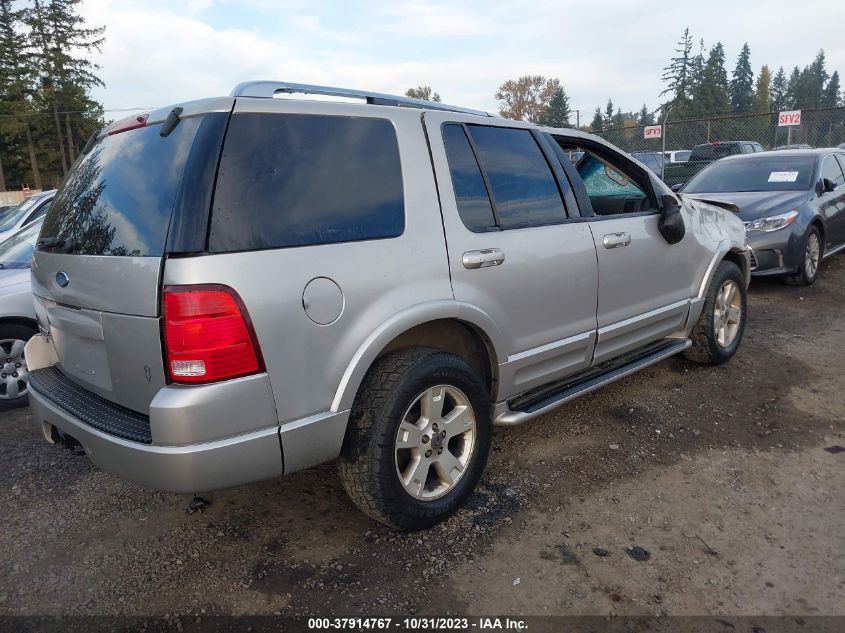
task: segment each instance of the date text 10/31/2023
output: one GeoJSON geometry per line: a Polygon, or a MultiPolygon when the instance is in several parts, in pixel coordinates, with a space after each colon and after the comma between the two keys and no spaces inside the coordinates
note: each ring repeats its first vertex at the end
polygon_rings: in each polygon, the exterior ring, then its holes
{"type": "Polygon", "coordinates": [[[525,621],[517,618],[483,617],[472,618],[452,617],[439,617],[373,618],[352,617],[348,618],[308,618],[308,630],[386,630],[397,629],[403,631],[443,631],[447,630],[464,631],[468,630],[491,631],[501,630],[522,631],[527,628],[525,621]]]}

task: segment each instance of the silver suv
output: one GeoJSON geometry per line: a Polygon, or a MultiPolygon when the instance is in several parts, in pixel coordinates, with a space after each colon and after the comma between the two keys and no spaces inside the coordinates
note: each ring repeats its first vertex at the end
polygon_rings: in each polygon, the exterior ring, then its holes
{"type": "Polygon", "coordinates": [[[470,110],[394,96],[274,82],[241,83],[230,96],[187,103],[114,123],[93,139],[61,188],[45,221],[31,271],[41,332],[27,347],[33,416],[49,441],[71,436],[102,469],[153,488],[182,493],[209,491],[292,473],[339,457],[340,475],[355,504],[375,519],[404,530],[426,528],[452,514],[470,494],[484,470],[494,424],[519,425],[604,384],[680,352],[701,363],[723,363],[735,353],[744,332],[749,264],[743,224],[725,209],[676,196],[644,166],[597,137],[570,129],[547,129],[470,110]],[[288,92],[356,97],[360,104],[275,98],[288,92]]]}

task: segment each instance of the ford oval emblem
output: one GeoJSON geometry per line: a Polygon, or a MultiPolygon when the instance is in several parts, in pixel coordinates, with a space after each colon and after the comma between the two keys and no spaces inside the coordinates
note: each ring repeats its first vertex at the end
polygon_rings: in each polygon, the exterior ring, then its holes
{"type": "Polygon", "coordinates": [[[61,271],[57,273],[55,278],[58,285],[63,288],[68,286],[69,282],[69,277],[66,272],[61,271]]]}

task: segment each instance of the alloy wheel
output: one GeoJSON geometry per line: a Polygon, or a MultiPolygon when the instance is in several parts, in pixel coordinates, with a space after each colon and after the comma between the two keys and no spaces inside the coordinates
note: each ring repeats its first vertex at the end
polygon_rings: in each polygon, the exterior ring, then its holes
{"type": "Polygon", "coordinates": [[[714,327],[717,343],[723,348],[729,347],[735,340],[739,331],[742,314],[741,294],[737,283],[730,278],[721,287],[716,296],[714,312],[714,327]]]}
{"type": "Polygon", "coordinates": [[[395,442],[396,473],[404,489],[413,497],[419,500],[429,501],[443,496],[454,488],[467,470],[475,445],[475,414],[467,396],[454,386],[440,385],[428,389],[415,398],[400,422],[395,442]]]}
{"type": "Polygon", "coordinates": [[[5,339],[0,341],[0,363],[2,367],[0,371],[0,400],[12,400],[28,394],[28,373],[24,351],[26,341],[18,339],[5,339]]]}
{"type": "Polygon", "coordinates": [[[819,236],[816,232],[810,232],[807,238],[805,249],[804,266],[806,278],[812,281],[818,269],[821,252],[821,246],[819,236]]]}

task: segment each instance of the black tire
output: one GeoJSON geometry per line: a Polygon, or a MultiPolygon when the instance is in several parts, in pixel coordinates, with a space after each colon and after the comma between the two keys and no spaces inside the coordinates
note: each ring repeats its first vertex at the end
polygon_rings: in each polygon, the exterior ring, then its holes
{"type": "Polygon", "coordinates": [[[747,291],[745,280],[739,267],[731,261],[723,261],[719,265],[708,289],[701,314],[690,335],[692,346],[683,353],[687,359],[701,364],[718,365],[730,359],[736,352],[742,340],[747,319],[747,291]],[[730,281],[734,281],[739,292],[740,312],[738,328],[734,337],[728,345],[721,345],[717,337],[716,316],[717,297],[725,284],[730,281]]]}
{"type": "Polygon", "coordinates": [[[787,284],[791,285],[800,286],[811,285],[816,281],[819,271],[824,247],[820,232],[815,225],[810,225],[804,235],[801,246],[801,255],[797,273],[784,278],[787,284]],[[814,271],[811,276],[807,271],[807,261],[809,257],[808,250],[808,243],[811,239],[815,239],[819,245],[818,260],[814,271]]]}
{"type": "Polygon", "coordinates": [[[0,367],[2,371],[0,375],[0,411],[8,410],[28,405],[28,374],[19,376],[20,380],[16,382],[16,374],[22,369],[21,375],[26,371],[25,359],[11,356],[13,345],[10,341],[27,341],[38,332],[35,328],[17,323],[0,323],[0,367]],[[7,397],[8,391],[12,382],[16,384],[19,391],[22,395],[15,397],[7,397]]]}
{"type": "Polygon", "coordinates": [[[352,501],[367,515],[391,527],[408,531],[426,529],[447,518],[461,506],[477,484],[486,464],[492,433],[491,409],[488,389],[473,369],[460,357],[431,348],[410,348],[389,354],[377,360],[366,376],[355,399],[339,465],[340,477],[352,501]],[[422,392],[439,385],[453,386],[465,395],[474,412],[475,426],[473,447],[461,476],[450,490],[436,499],[422,500],[416,498],[404,488],[397,471],[396,438],[402,418],[422,392]]]}

